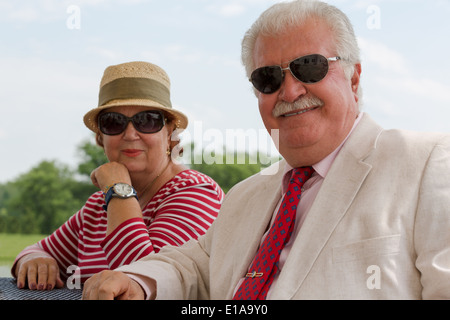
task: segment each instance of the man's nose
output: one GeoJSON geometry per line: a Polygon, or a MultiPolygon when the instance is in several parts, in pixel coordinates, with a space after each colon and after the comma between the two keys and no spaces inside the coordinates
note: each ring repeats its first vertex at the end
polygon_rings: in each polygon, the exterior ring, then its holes
{"type": "Polygon", "coordinates": [[[298,80],[291,74],[290,70],[284,70],[285,73],[284,80],[280,89],[280,93],[279,94],[281,99],[286,102],[292,103],[298,100],[299,98],[307,93],[307,89],[303,83],[298,80]]]}

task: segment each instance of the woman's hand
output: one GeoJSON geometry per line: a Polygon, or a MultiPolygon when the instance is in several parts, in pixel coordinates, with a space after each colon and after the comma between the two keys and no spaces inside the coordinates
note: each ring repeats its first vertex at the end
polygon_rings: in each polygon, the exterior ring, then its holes
{"type": "Polygon", "coordinates": [[[28,282],[28,288],[32,290],[51,290],[55,288],[62,288],[64,284],[60,277],[59,268],[55,259],[40,253],[32,253],[22,257],[22,258],[18,260],[15,270],[15,275],[17,279],[17,284],[18,288],[25,288],[28,282]]]}
{"type": "MultiPolygon", "coordinates": [[[[108,204],[107,227],[106,234],[107,236],[113,232],[117,227],[127,220],[133,218],[142,218],[142,212],[138,201],[134,198],[122,199],[112,198],[108,204]]],[[[91,181],[105,193],[107,188],[111,187],[116,183],[126,183],[131,185],[131,178],[128,170],[125,165],[115,162],[110,162],[99,167],[91,173],[91,181]]]]}
{"type": "Polygon", "coordinates": [[[102,165],[94,170],[91,174],[92,183],[96,186],[101,190],[105,191],[106,187],[110,187],[114,184],[119,182],[124,183],[131,184],[131,180],[128,169],[123,164],[116,162],[111,162],[102,165]]]}

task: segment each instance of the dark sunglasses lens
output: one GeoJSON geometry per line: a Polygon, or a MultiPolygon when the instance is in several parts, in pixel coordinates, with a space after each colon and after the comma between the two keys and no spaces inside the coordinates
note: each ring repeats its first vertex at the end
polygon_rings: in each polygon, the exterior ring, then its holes
{"type": "Polygon", "coordinates": [[[251,81],[254,87],[259,91],[265,94],[270,94],[276,92],[280,87],[283,80],[283,72],[280,67],[274,66],[267,66],[269,67],[264,67],[257,69],[252,73],[251,77],[251,81]]]}
{"type": "Polygon", "coordinates": [[[164,117],[162,113],[155,111],[144,111],[146,112],[141,112],[133,116],[133,124],[137,130],[143,133],[154,133],[159,131],[163,128],[164,124],[164,117]]]}
{"type": "Polygon", "coordinates": [[[99,120],[98,122],[100,131],[105,134],[110,135],[115,135],[119,134],[124,131],[126,127],[128,122],[127,118],[123,115],[122,114],[109,112],[110,113],[105,113],[101,115],[100,114],[99,120]]]}
{"type": "Polygon", "coordinates": [[[302,82],[309,84],[318,82],[325,78],[328,72],[328,61],[323,55],[313,54],[315,55],[310,55],[299,58],[291,62],[290,69],[297,79],[302,82]]]}

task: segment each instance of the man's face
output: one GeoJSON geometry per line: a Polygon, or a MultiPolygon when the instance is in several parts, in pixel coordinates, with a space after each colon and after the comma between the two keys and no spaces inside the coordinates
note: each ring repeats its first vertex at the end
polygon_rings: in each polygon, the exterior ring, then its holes
{"type": "MultiPolygon", "coordinates": [[[[359,112],[357,104],[357,90],[359,85],[360,65],[356,65],[354,74],[351,79],[346,78],[343,67],[341,62],[329,62],[329,70],[327,76],[318,83],[310,84],[304,84],[293,77],[289,70],[285,70],[285,77],[280,89],[272,94],[263,94],[258,92],[259,109],[264,123],[269,133],[273,130],[279,130],[279,151],[291,166],[296,167],[311,165],[317,163],[337,148],[349,133],[359,112]],[[274,115],[273,112],[278,104],[284,102],[290,104],[312,96],[320,99],[323,103],[313,103],[305,113],[296,114],[301,110],[287,112],[281,115],[274,115]]],[[[326,24],[311,19],[301,27],[291,28],[281,35],[276,37],[258,36],[253,57],[256,68],[275,65],[280,65],[285,69],[289,62],[299,57],[311,54],[320,54],[327,58],[337,56],[332,34],[326,24]]]]}

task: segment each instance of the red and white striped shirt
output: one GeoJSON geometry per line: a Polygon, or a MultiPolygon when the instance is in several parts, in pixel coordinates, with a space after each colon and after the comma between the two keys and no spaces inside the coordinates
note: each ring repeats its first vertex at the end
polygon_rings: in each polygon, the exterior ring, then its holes
{"type": "Polygon", "coordinates": [[[65,274],[69,266],[78,266],[82,283],[94,274],[106,269],[115,269],[120,266],[129,264],[153,252],[157,253],[164,245],[171,245],[178,246],[205,233],[217,216],[224,196],[223,192],[216,182],[206,175],[193,170],[185,170],[166,183],[150,201],[143,211],[143,218],[135,218],[125,221],[110,234],[106,237],[107,219],[107,212],[103,210],[104,200],[101,190],[89,198],[83,208],[74,215],[52,234],[39,242],[24,249],[17,257],[12,269],[13,270],[18,259],[27,254],[37,252],[43,253],[55,258],[58,263],[62,277],[67,279],[71,274],[65,274]]]}

